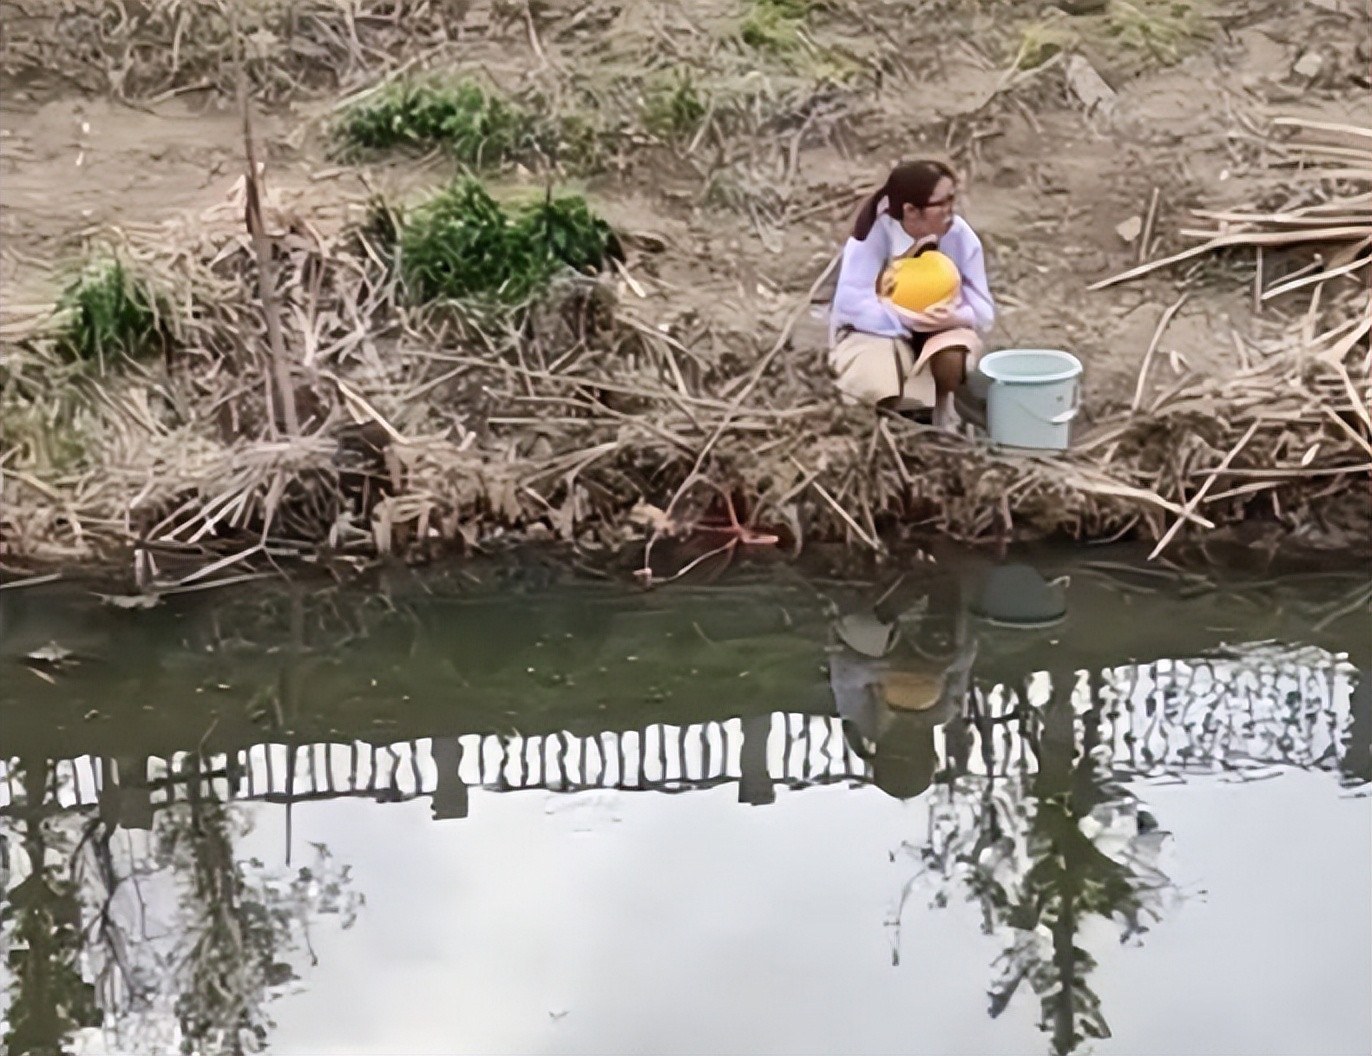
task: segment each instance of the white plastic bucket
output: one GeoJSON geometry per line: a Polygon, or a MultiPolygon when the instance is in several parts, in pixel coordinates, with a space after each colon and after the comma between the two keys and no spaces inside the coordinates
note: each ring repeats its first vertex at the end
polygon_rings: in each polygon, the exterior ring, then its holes
{"type": "Polygon", "coordinates": [[[1053,349],[1008,349],[990,353],[982,358],[979,368],[991,381],[987,399],[988,426],[992,442],[1015,447],[1064,450],[1068,447],[1070,427],[1079,410],[1081,362],[1069,352],[1053,349]]]}

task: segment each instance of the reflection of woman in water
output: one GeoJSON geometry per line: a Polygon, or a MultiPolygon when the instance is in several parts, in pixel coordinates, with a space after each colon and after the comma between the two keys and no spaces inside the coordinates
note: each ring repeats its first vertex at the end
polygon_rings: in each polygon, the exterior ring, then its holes
{"type": "Polygon", "coordinates": [[[948,614],[910,613],[902,622],[888,595],[869,613],[847,614],[836,621],[833,628],[834,643],[829,662],[830,683],[849,744],[855,752],[872,763],[874,783],[891,796],[905,800],[922,794],[931,784],[936,768],[934,729],[961,716],[976,648],[964,633],[964,621],[956,615],[956,628],[951,635],[941,626],[948,614]]]}

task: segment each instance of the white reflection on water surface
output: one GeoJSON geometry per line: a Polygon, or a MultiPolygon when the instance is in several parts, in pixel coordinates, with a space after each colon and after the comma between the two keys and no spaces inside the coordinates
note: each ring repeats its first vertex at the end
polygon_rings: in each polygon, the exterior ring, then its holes
{"type": "MultiPolygon", "coordinates": [[[[893,851],[928,824],[925,801],[894,801],[873,788],[832,787],[782,792],[766,809],[742,807],[727,787],[676,797],[592,791],[586,799],[474,792],[468,820],[434,825],[423,802],[389,805],[337,802],[296,807],[295,839],[326,842],[340,860],[349,861],[369,903],[354,929],[316,937],[320,960],[304,991],[276,1002],[273,1051],[281,1053],[524,1052],[571,1053],[829,1052],[986,1054],[1045,1050],[1032,1001],[1017,1001],[997,1020],[986,1017],[987,970],[1003,943],[978,931],[980,913],[965,902],[934,910],[918,899],[905,908],[901,963],[893,967],[884,923],[910,869],[893,851]]],[[[1146,789],[1148,805],[1174,834],[1163,864],[1182,895],[1139,946],[1122,946],[1108,923],[1080,937],[1100,963],[1092,978],[1115,1037],[1090,1043],[1099,1053],[1361,1053],[1372,1040],[1365,1012],[1372,981],[1368,872],[1347,866],[1372,856],[1369,799],[1346,796],[1329,774],[1296,771],[1241,786],[1210,778],[1146,789]]],[[[281,812],[254,806],[258,825],[243,849],[280,857],[281,812]]]]}

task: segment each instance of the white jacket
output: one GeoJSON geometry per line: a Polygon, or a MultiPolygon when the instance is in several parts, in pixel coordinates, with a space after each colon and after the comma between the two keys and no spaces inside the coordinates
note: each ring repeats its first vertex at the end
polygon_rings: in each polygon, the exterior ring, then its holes
{"type": "MultiPolygon", "coordinates": [[[[867,333],[883,336],[906,336],[909,327],[879,300],[876,291],[877,278],[890,261],[906,253],[915,242],[897,220],[888,213],[884,199],[878,206],[878,215],[872,229],[863,242],[850,237],[844,247],[836,290],[830,312],[830,338],[832,343],[839,329],[846,326],[867,333]]],[[[968,326],[985,335],[994,323],[995,305],[988,288],[982,243],[974,231],[961,216],[955,216],[950,230],[939,240],[938,249],[954,261],[962,278],[961,294],[955,307],[959,325],[968,326]]]]}

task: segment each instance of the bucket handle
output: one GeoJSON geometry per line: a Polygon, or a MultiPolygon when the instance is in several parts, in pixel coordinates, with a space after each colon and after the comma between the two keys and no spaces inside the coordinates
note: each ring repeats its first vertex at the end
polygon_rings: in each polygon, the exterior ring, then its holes
{"type": "Polygon", "coordinates": [[[1081,387],[1078,383],[1073,386],[1073,403],[1071,407],[1064,411],[1049,418],[1045,418],[1038,414],[1031,408],[1024,404],[1022,400],[1016,400],[1022,409],[1042,421],[1055,425],[1065,424],[1073,420],[1079,413],[1081,406],[1081,387]]]}
{"type": "Polygon", "coordinates": [[[1067,410],[1053,419],[1055,424],[1064,424],[1074,419],[1081,409],[1081,399],[1082,387],[1079,375],[1074,381],[1072,392],[1072,406],[1067,410]]]}
{"type": "Polygon", "coordinates": [[[1047,420],[1052,424],[1059,425],[1068,423],[1076,417],[1080,409],[1080,397],[1074,393],[1074,403],[1069,409],[1047,420]]]}

